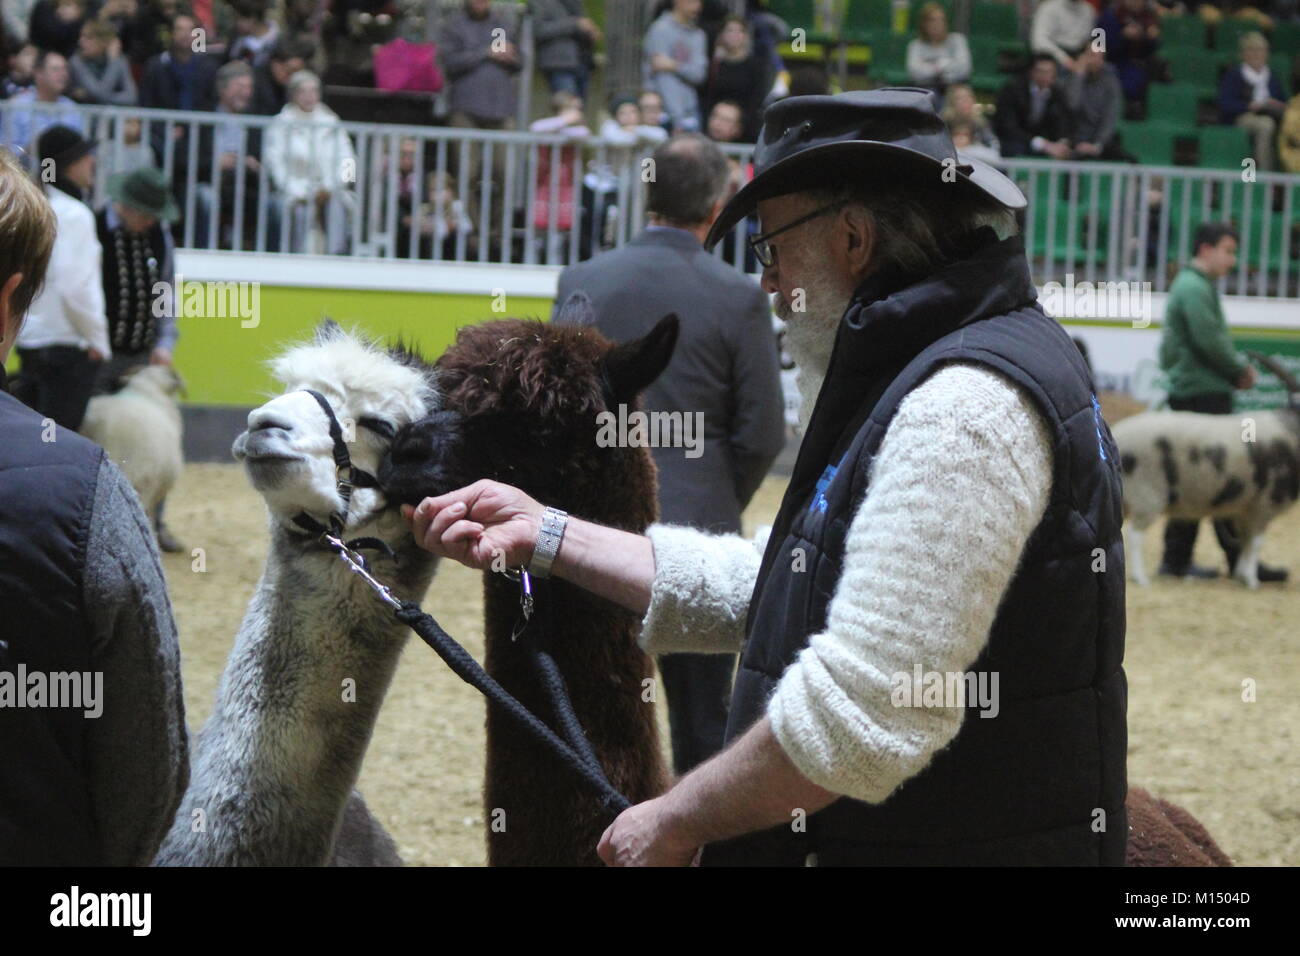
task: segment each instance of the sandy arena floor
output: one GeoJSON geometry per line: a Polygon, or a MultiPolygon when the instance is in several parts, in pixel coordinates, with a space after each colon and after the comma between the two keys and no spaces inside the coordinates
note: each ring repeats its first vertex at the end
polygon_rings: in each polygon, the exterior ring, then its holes
{"type": "MultiPolygon", "coordinates": [[[[1129,780],[1189,808],[1240,865],[1300,864],[1300,740],[1300,584],[1264,587],[1252,594],[1233,582],[1156,582],[1148,591],[1130,587],[1126,666],[1129,678],[1129,780]],[[1242,702],[1242,681],[1255,681],[1257,702],[1242,702]]],[[[370,805],[394,836],[407,863],[480,866],[484,861],[481,791],[484,706],[479,694],[453,676],[432,653],[413,637],[379,720],[359,784],[370,805]]],[[[194,573],[188,554],[164,556],[180,633],[189,723],[197,729],[210,713],[215,686],[265,555],[265,509],[236,465],[189,465],[168,503],[169,525],[187,546],[206,550],[206,572],[194,573]]],[[[425,604],[448,630],[482,659],[480,575],[449,562],[442,565],[425,604]]],[[[1294,509],[1270,530],[1264,557],[1300,575],[1300,509],[1294,509]]],[[[784,480],[769,478],[747,514],[747,526],[772,520],[778,506],[784,480]]],[[[1208,527],[1198,542],[1197,563],[1222,564],[1208,527]]],[[[1159,533],[1148,534],[1148,568],[1156,567],[1159,533]]]]}

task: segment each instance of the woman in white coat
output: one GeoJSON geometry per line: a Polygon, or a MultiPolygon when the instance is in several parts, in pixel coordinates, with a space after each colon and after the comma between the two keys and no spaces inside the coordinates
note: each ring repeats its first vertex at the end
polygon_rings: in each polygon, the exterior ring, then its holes
{"type": "Polygon", "coordinates": [[[291,230],[289,249],[295,252],[346,253],[350,220],[356,204],[352,188],[356,179],[356,161],[352,145],[336,114],[321,102],[319,78],[309,70],[295,72],[287,83],[288,101],[268,130],[263,156],[271,180],[285,206],[284,229],[291,230]]]}

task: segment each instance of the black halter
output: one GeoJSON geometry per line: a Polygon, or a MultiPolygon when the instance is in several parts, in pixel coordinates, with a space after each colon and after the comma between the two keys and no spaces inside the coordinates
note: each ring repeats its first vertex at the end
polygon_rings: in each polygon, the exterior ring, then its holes
{"type": "MultiPolygon", "coordinates": [[[[338,550],[328,539],[341,542],[346,525],[352,492],[356,488],[372,488],[378,486],[375,477],[352,463],[342,428],[332,407],[325,397],[316,390],[303,388],[305,392],[313,397],[327,417],[337,477],[337,492],[342,501],[342,509],[329,514],[327,527],[303,510],[293,517],[293,523],[308,533],[321,539],[328,548],[338,550]]],[[[378,550],[390,558],[397,558],[387,543],[376,537],[359,537],[343,543],[355,551],[363,549],[378,550]]]]}

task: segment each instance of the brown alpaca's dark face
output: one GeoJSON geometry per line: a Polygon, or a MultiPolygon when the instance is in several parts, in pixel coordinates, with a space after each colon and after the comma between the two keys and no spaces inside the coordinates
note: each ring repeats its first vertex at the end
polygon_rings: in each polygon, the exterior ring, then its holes
{"type": "Polygon", "coordinates": [[[666,367],[676,340],[677,319],[670,315],[643,339],[616,346],[589,326],[556,325],[524,320],[508,320],[465,327],[437,365],[443,411],[409,425],[398,432],[378,473],[379,483],[390,502],[414,503],[487,477],[506,482],[558,507],[581,496],[592,481],[607,480],[619,457],[645,450],[597,447],[597,414],[622,404],[633,405],[637,394],[666,367]]]}

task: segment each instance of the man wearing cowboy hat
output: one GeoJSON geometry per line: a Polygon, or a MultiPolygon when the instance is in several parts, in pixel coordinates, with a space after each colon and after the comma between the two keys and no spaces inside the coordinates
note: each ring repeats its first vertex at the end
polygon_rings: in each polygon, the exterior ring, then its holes
{"type": "Polygon", "coordinates": [[[640,536],[549,513],[537,502],[509,486],[485,481],[423,502],[411,517],[417,541],[430,550],[486,569],[497,555],[560,576],[644,615],[641,645],[650,652],[742,650],[724,750],[659,797],[625,810],[605,833],[598,852],[610,864],[689,864],[703,846],[703,864],[1123,864],[1126,839],[1126,688],[1123,670],[1124,578],[1117,455],[1077,347],[1038,304],[1013,212],[1026,202],[1012,182],[981,162],[960,162],[928,91],[907,88],[789,98],[768,109],[754,159],[755,178],[724,207],[705,244],[715,243],[756,210],[763,230],[750,240],[798,366],[805,432],[789,487],[766,543],[657,524],[640,536]]]}
{"type": "Polygon", "coordinates": [[[69,126],[53,125],[37,138],[37,171],[57,220],[57,233],[44,286],[31,305],[16,344],[23,368],[15,393],[26,405],[71,431],[80,427],[95,382],[98,365],[111,356],[100,276],[101,249],[95,234],[94,217],[84,200],[94,181],[94,145],[69,126]]]}
{"type": "MultiPolygon", "coordinates": [[[[114,392],[128,372],[147,364],[171,365],[178,333],[174,313],[174,242],[168,224],[178,219],[179,211],[165,174],[154,167],[145,167],[110,178],[106,187],[110,199],[95,217],[98,240],[103,248],[102,279],[112,357],[101,365],[95,388],[98,393],[114,392]],[[162,289],[171,290],[170,294],[159,294],[162,289]]],[[[154,518],[160,549],[170,552],[184,550],[162,522],[160,505],[154,518]]]]}

